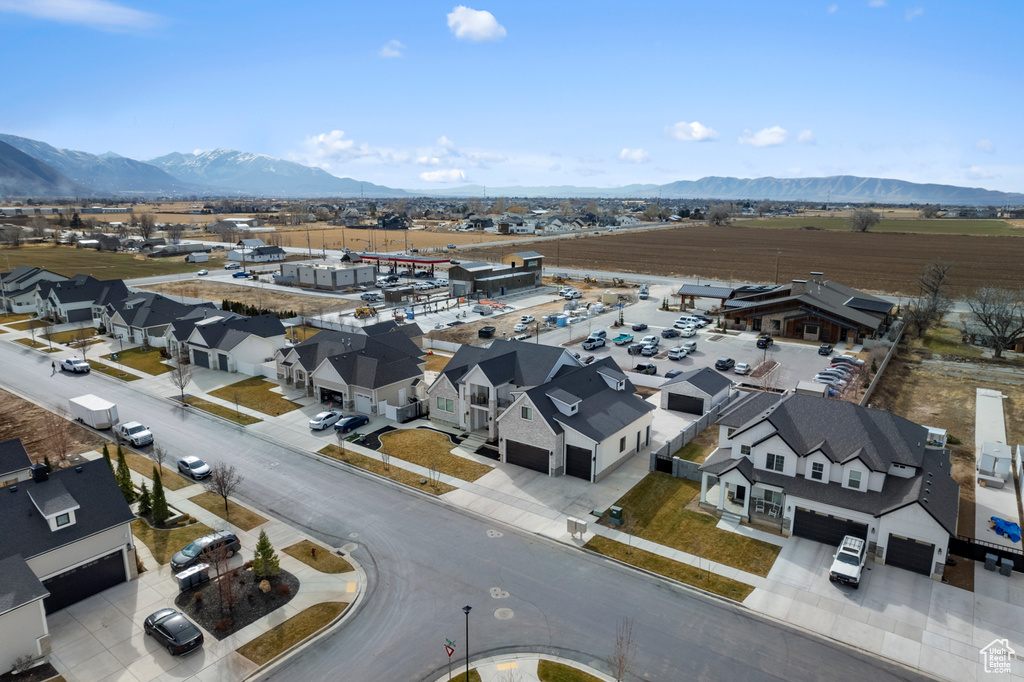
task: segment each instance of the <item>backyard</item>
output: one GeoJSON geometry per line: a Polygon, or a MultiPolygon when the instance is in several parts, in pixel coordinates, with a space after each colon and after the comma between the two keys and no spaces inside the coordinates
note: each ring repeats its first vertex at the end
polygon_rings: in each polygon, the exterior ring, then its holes
{"type": "Polygon", "coordinates": [[[260,377],[252,377],[210,392],[209,395],[271,416],[277,416],[298,409],[300,405],[289,400],[274,391],[278,386],[260,377]]]}
{"type": "Polygon", "coordinates": [[[718,445],[718,429],[710,427],[702,431],[692,440],[684,446],[673,455],[681,459],[694,462],[703,463],[708,455],[712,453],[718,445]]]}

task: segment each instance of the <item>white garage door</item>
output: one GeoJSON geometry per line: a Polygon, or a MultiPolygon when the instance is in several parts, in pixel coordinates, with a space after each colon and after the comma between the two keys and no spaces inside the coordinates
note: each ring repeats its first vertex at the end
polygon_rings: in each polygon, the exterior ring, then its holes
{"type": "Polygon", "coordinates": [[[369,415],[372,413],[372,403],[370,395],[364,395],[356,393],[354,399],[356,413],[357,412],[369,415]]]}

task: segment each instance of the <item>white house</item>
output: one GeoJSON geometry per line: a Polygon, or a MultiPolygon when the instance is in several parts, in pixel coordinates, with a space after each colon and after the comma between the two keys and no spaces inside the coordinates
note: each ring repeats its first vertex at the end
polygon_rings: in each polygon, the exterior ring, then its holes
{"type": "Polygon", "coordinates": [[[237,372],[253,376],[262,374],[264,364],[272,361],[276,350],[285,344],[285,328],[276,316],[267,314],[250,318],[238,317],[227,319],[214,317],[196,322],[186,340],[191,362],[197,366],[229,372],[237,372]]]}
{"type": "Polygon", "coordinates": [[[32,313],[37,311],[35,294],[36,284],[42,281],[67,281],[67,277],[33,266],[22,265],[14,268],[9,272],[0,274],[0,310],[15,313],[32,313]]]}
{"type": "Polygon", "coordinates": [[[122,300],[128,296],[128,289],[122,280],[97,280],[87,275],[77,275],[65,281],[40,281],[36,283],[35,294],[35,308],[41,316],[49,317],[59,322],[86,322],[90,324],[101,322],[105,305],[112,302],[122,300]]]}

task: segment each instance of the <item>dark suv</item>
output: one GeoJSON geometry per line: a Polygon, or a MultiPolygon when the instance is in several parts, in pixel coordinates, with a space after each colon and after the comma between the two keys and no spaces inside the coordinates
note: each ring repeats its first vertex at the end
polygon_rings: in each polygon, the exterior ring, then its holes
{"type": "Polygon", "coordinates": [[[196,539],[172,557],[170,564],[173,570],[179,571],[197,562],[204,552],[212,552],[222,547],[226,548],[229,557],[241,549],[240,541],[234,532],[222,530],[196,539]]]}
{"type": "Polygon", "coordinates": [[[772,337],[767,335],[763,335],[758,337],[756,341],[756,347],[760,349],[765,349],[770,347],[773,345],[774,341],[772,337]]]}
{"type": "Polygon", "coordinates": [[[735,365],[734,359],[726,357],[718,359],[715,364],[715,368],[718,370],[725,371],[732,369],[735,365]]]}

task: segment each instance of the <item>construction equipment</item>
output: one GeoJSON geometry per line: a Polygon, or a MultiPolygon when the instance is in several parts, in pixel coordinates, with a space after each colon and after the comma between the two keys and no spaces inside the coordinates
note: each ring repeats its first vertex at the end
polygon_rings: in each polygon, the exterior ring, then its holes
{"type": "Polygon", "coordinates": [[[615,276],[612,280],[614,286],[619,286],[617,287],[625,286],[626,284],[624,279],[616,277],[615,276]]]}
{"type": "Polygon", "coordinates": [[[355,309],[354,314],[356,319],[364,319],[374,317],[378,315],[377,309],[372,306],[363,306],[355,309]]]}
{"type": "Polygon", "coordinates": [[[584,281],[586,283],[596,284],[598,281],[595,277],[585,276],[584,281]]]}
{"type": "Polygon", "coordinates": [[[553,276],[551,279],[552,284],[564,284],[566,281],[568,279],[562,276],[553,276]]]}

